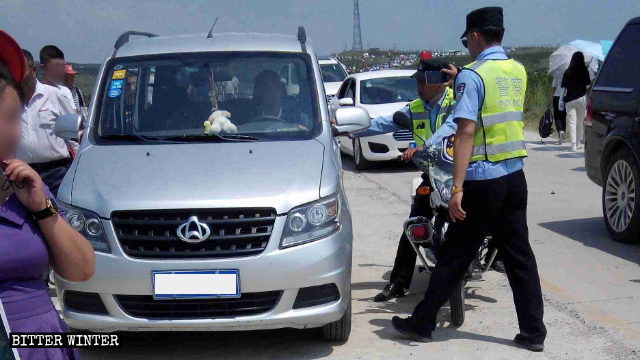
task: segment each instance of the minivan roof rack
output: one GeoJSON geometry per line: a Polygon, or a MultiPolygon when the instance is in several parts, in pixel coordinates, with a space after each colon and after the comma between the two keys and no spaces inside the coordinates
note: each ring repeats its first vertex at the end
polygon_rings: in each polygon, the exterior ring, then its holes
{"type": "Polygon", "coordinates": [[[132,35],[141,36],[151,37],[155,37],[159,36],[159,35],[147,32],[135,31],[131,31],[131,30],[123,33],[118,37],[114,45],[114,51],[111,57],[115,56],[115,55],[119,48],[129,41],[129,37],[132,35]]]}
{"type": "Polygon", "coordinates": [[[302,51],[306,53],[307,52],[306,45],[306,32],[304,27],[303,26],[299,26],[297,35],[299,42],[300,42],[302,51]]]}

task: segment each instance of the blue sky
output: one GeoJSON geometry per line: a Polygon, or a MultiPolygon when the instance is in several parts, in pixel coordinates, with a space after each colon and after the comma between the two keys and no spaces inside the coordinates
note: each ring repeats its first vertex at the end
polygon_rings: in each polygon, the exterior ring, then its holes
{"type": "MultiPolygon", "coordinates": [[[[113,0],[109,1],[87,0],[4,0],[0,17],[0,27],[15,37],[21,45],[37,55],[41,47],[47,44],[56,44],[64,51],[68,62],[100,62],[110,51],[117,36],[125,30],[142,30],[162,34],[205,33],[217,15],[221,18],[216,28],[217,32],[274,32],[295,34],[298,25],[304,25],[319,54],[328,54],[352,46],[352,1],[348,0],[197,0],[177,1],[155,0],[113,0]]],[[[594,40],[613,39],[629,19],[640,14],[640,0],[586,0],[580,1],[542,0],[482,1],[458,0],[360,0],[363,46],[406,49],[462,49],[458,38],[464,29],[466,13],[481,6],[497,5],[504,7],[506,32],[504,44],[509,45],[556,45],[576,39],[594,40]]]]}

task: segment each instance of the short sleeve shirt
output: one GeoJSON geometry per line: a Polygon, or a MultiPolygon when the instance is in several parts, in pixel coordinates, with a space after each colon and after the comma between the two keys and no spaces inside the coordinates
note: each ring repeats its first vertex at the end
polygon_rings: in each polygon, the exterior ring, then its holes
{"type": "MultiPolygon", "coordinates": [[[[463,69],[457,76],[455,84],[455,90],[454,122],[461,118],[467,119],[478,122],[478,113],[483,103],[484,97],[484,84],[481,77],[475,72],[463,69]]],[[[522,158],[516,158],[498,162],[478,161],[470,163],[466,172],[465,180],[486,180],[501,177],[522,169],[524,165],[522,158]]],[[[501,60],[508,59],[504,49],[500,46],[495,46],[486,49],[478,55],[477,60],[501,60]]]]}

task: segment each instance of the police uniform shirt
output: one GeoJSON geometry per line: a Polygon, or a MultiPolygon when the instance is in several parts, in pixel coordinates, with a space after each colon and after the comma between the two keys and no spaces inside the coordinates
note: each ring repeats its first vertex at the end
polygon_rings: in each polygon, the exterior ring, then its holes
{"type": "MultiPolygon", "coordinates": [[[[454,89],[455,103],[453,116],[456,122],[458,118],[468,119],[476,122],[476,127],[479,126],[478,119],[479,110],[483,103],[484,95],[484,86],[481,77],[476,73],[472,71],[463,69],[457,76],[454,89]]],[[[478,161],[470,163],[466,171],[465,180],[486,180],[501,177],[523,169],[524,163],[522,158],[515,158],[498,162],[478,161]]],[[[495,46],[486,49],[479,54],[476,61],[485,60],[504,60],[508,59],[505,50],[500,46],[495,46]]]]}

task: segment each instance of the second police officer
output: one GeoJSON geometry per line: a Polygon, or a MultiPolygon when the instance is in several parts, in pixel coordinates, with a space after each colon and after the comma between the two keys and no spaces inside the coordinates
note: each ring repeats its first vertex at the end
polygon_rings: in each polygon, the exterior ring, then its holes
{"type": "MultiPolygon", "coordinates": [[[[449,120],[450,133],[456,128],[450,117],[453,111],[454,99],[453,92],[447,79],[447,74],[454,74],[446,63],[432,59],[430,53],[423,51],[420,55],[420,62],[417,70],[411,77],[415,79],[419,98],[399,110],[412,118],[415,147],[407,149],[402,156],[402,160],[409,162],[417,150],[427,141],[449,120]]],[[[379,294],[375,296],[374,301],[380,302],[404,295],[406,289],[410,287],[416,263],[416,254],[406,236],[402,231],[389,283],[385,287],[379,294]]],[[[393,115],[378,117],[372,120],[370,128],[364,131],[352,134],[352,137],[372,136],[395,131],[399,129],[393,122],[393,115]]],[[[430,218],[433,216],[428,195],[416,194],[411,209],[410,216],[426,216],[430,218]]],[[[423,181],[420,186],[429,185],[428,174],[422,174],[423,181]]]]}

